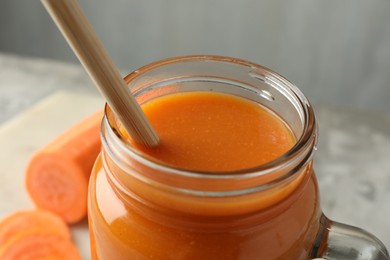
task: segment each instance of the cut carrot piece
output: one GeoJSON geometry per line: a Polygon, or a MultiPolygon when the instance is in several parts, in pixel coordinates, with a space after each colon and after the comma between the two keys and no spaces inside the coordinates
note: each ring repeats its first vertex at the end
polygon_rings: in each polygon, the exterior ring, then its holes
{"type": "Polygon", "coordinates": [[[33,156],[26,170],[26,184],[27,190],[31,198],[38,208],[49,210],[59,215],[68,223],[75,223],[81,220],[86,216],[87,208],[87,188],[90,174],[95,160],[100,151],[101,144],[100,139],[100,126],[103,115],[103,111],[99,111],[68,130],[39,151],[33,156]]]}
{"type": "Polygon", "coordinates": [[[0,259],[5,260],[33,260],[38,259],[77,260],[81,258],[77,249],[71,240],[67,239],[55,232],[47,230],[36,229],[34,230],[28,230],[21,232],[13,237],[5,244],[0,247],[0,259]]]}
{"type": "Polygon", "coordinates": [[[25,211],[20,211],[16,212],[1,220],[0,225],[0,245],[4,245],[11,239],[20,232],[25,231],[37,229],[44,230],[46,229],[53,230],[59,235],[69,240],[70,240],[71,236],[70,231],[63,219],[53,213],[47,211],[41,210],[27,210],[25,211]]]}

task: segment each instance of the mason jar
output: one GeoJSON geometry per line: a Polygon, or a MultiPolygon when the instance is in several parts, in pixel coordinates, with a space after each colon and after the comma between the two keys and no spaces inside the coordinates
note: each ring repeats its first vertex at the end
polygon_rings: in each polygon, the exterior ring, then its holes
{"type": "Polygon", "coordinates": [[[270,162],[246,169],[227,172],[186,170],[158,162],[132,145],[122,133],[120,123],[107,105],[101,128],[102,150],[95,164],[90,180],[88,206],[92,259],[110,260],[131,259],[245,259],[309,259],[314,258],[337,259],[389,259],[386,249],[380,241],[366,231],[327,219],[321,211],[318,187],[313,165],[313,157],[317,148],[318,129],[313,109],[306,97],[291,82],[267,68],[250,62],[234,58],[214,56],[185,56],[158,61],[130,73],[125,79],[130,90],[141,105],[154,99],[171,94],[197,91],[229,94],[258,104],[270,110],[288,125],[296,139],[295,145],[286,153],[270,162]]]}

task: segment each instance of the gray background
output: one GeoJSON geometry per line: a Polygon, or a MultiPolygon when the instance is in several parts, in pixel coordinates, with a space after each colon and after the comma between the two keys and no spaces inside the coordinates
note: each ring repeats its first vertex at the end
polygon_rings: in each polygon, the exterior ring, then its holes
{"type": "MultiPolygon", "coordinates": [[[[172,56],[191,54],[211,54],[231,56],[247,59],[266,66],[280,73],[295,83],[313,103],[353,109],[375,111],[390,111],[390,6],[390,0],[199,0],[195,1],[191,0],[78,0],[114,61],[123,73],[135,69],[152,61],[172,56]]],[[[78,62],[44,9],[39,0],[0,0],[0,52],[78,62]]]]}
{"type": "MultiPolygon", "coordinates": [[[[315,159],[315,167],[321,193],[321,204],[325,214],[331,219],[363,228],[375,234],[390,248],[390,162],[390,0],[184,0],[79,0],[98,35],[123,73],[162,58],[188,54],[213,54],[239,57],[259,63],[277,71],[298,85],[314,105],[320,129],[320,143],[315,159]]],[[[95,88],[38,0],[0,0],[0,125],[16,115],[57,90],[86,91],[98,94],[95,88]]],[[[3,197],[0,207],[20,207],[14,205],[3,197]]],[[[89,239],[76,237],[83,246],[89,239]]],[[[0,192],[8,191],[9,184],[3,187],[0,192]]],[[[83,252],[89,255],[88,244],[83,252]]],[[[0,210],[0,215],[11,213],[0,210]]],[[[39,128],[30,128],[31,134],[39,128]]],[[[0,175],[4,177],[5,164],[0,175]]],[[[12,198],[22,194],[18,192],[12,198]]]]}

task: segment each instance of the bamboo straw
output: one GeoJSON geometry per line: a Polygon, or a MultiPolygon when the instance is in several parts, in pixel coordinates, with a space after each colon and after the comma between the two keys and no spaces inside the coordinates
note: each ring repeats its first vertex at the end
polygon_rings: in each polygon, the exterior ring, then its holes
{"type": "Polygon", "coordinates": [[[142,145],[149,147],[153,147],[158,145],[159,139],[153,128],[130,91],[101,43],[97,37],[76,0],[41,0],[43,4],[82,64],[93,81],[107,101],[109,105],[121,122],[126,130],[134,140],[142,145]]]}

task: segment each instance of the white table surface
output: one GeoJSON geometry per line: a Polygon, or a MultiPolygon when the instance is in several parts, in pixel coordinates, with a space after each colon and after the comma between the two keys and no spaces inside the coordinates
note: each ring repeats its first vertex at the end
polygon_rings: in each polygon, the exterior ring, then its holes
{"type": "MultiPolygon", "coordinates": [[[[390,250],[390,113],[375,113],[322,106],[314,104],[320,130],[320,140],[317,154],[315,158],[315,167],[320,187],[322,208],[325,214],[333,220],[350,224],[363,228],[379,237],[390,250]]],[[[0,130],[7,127],[30,108],[37,104],[42,105],[41,101],[46,102],[48,97],[53,98],[52,94],[60,90],[91,100],[91,104],[100,105],[100,97],[82,68],[78,65],[0,54],[0,130]]],[[[10,213],[14,208],[23,206],[29,203],[28,198],[20,194],[24,192],[23,188],[16,190],[6,189],[9,183],[20,181],[20,178],[11,178],[5,179],[1,176],[11,176],[0,171],[0,218],[10,213]],[[14,204],[9,198],[20,196],[20,205],[14,204]]],[[[89,251],[84,247],[88,242],[88,237],[85,232],[86,222],[73,228],[78,245],[82,248],[83,259],[88,259],[89,251]]],[[[75,116],[73,111],[62,128],[96,108],[92,105],[83,112],[75,116]]],[[[3,157],[11,147],[0,146],[0,154],[3,158],[2,164],[6,163],[3,157]]],[[[18,149],[30,149],[34,147],[22,146],[18,149]]],[[[23,172],[13,172],[16,177],[23,172]]]]}

